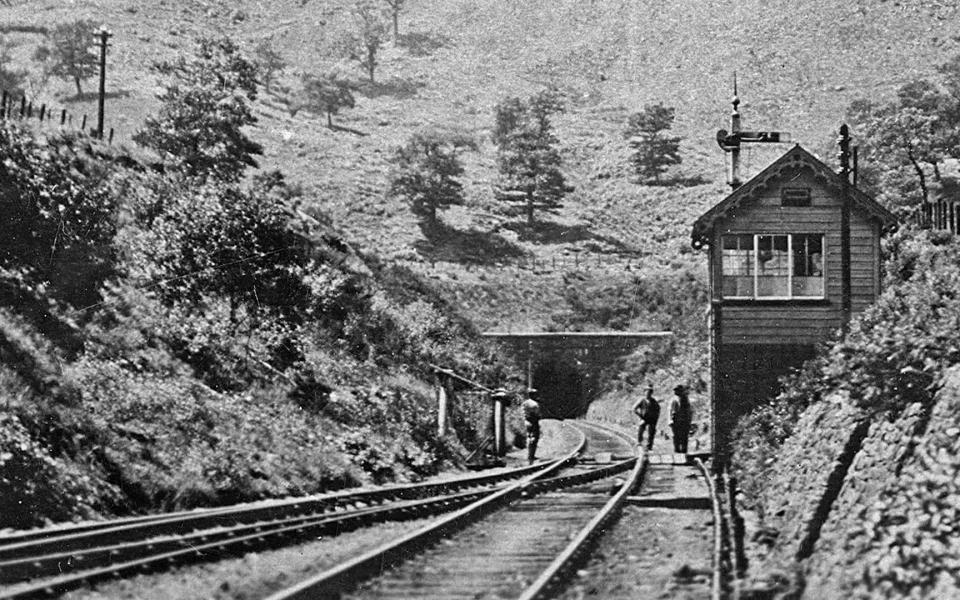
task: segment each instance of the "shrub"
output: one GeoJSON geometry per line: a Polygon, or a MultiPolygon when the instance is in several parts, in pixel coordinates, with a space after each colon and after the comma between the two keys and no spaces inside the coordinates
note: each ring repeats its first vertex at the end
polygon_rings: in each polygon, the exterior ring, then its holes
{"type": "Polygon", "coordinates": [[[947,241],[936,234],[918,233],[901,240],[888,260],[886,270],[893,280],[873,305],[852,322],[848,335],[830,348],[826,356],[815,363],[816,378],[807,373],[789,381],[784,401],[803,401],[834,390],[847,390],[854,401],[865,409],[877,412],[891,411],[895,414],[914,401],[928,406],[932,400],[938,377],[945,367],[960,361],[960,241],[947,241]]]}
{"type": "Polygon", "coordinates": [[[250,190],[243,190],[234,185],[211,183],[179,193],[161,188],[160,193],[149,200],[141,200],[135,210],[141,222],[123,237],[130,256],[124,265],[131,276],[142,279],[170,306],[177,303],[200,308],[205,295],[221,295],[229,300],[233,313],[245,306],[251,315],[261,312],[275,312],[294,318],[308,306],[310,292],[304,282],[308,262],[305,240],[290,229],[289,190],[277,172],[257,177],[250,190]]]}
{"type": "Polygon", "coordinates": [[[116,231],[115,210],[117,205],[107,186],[112,170],[103,163],[83,157],[77,151],[78,138],[66,135],[41,140],[8,121],[0,125],[0,152],[4,157],[0,169],[4,185],[0,191],[0,263],[6,267],[20,270],[27,275],[30,283],[49,285],[50,291],[65,301],[80,305],[95,302],[99,284],[112,274],[115,259],[112,241],[116,231]]]}
{"type": "Polygon", "coordinates": [[[34,438],[15,415],[0,412],[0,496],[3,500],[3,509],[0,513],[0,527],[24,528],[41,525],[50,521],[65,520],[77,517],[90,517],[100,505],[100,491],[90,477],[77,467],[54,457],[34,438]]]}

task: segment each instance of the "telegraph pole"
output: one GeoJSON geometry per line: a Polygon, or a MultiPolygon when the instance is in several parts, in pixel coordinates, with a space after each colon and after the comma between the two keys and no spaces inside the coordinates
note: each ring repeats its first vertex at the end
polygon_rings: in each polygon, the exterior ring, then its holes
{"type": "Polygon", "coordinates": [[[105,87],[106,56],[108,44],[108,40],[113,34],[104,27],[101,27],[101,29],[95,33],[95,37],[99,39],[100,51],[100,71],[99,86],[98,109],[98,119],[96,133],[97,139],[103,140],[104,128],[105,87]]]}
{"type": "Polygon", "coordinates": [[[851,217],[849,181],[850,177],[850,140],[849,129],[846,124],[842,124],[839,131],[839,153],[842,203],[840,228],[841,246],[841,296],[842,326],[845,334],[851,317],[852,300],[851,295],[851,274],[850,221],[851,217]]]}

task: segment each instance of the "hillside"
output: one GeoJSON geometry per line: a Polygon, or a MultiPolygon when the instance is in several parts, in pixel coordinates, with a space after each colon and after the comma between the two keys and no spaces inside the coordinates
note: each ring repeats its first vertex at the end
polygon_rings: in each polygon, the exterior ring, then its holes
{"type": "MultiPolygon", "coordinates": [[[[738,72],[746,127],[788,130],[794,139],[815,150],[826,149],[848,103],[859,96],[884,97],[910,78],[926,74],[959,49],[957,8],[950,3],[927,1],[838,3],[826,1],[622,2],[618,0],[536,2],[411,0],[401,18],[401,43],[386,50],[378,71],[379,83],[336,121],[363,134],[326,130],[323,117],[299,113],[294,117],[269,93],[261,97],[256,138],[265,144],[264,168],[281,167],[292,180],[304,183],[354,241],[388,255],[415,262],[437,261],[437,277],[450,278],[445,262],[487,264],[532,256],[548,260],[575,252],[626,253],[658,268],[676,260],[699,265],[701,260],[688,255],[687,228],[693,217],[723,195],[724,157],[713,141],[715,129],[726,127],[732,74],[738,72]],[[493,105],[506,94],[525,95],[550,84],[564,91],[569,111],[556,120],[571,181],[577,188],[552,226],[532,235],[520,230],[494,205],[490,185],[495,176],[493,148],[489,140],[493,105]],[[438,244],[425,240],[406,207],[383,196],[390,154],[410,133],[428,125],[474,134],[481,143],[478,152],[467,156],[467,207],[445,216],[456,232],[438,244]],[[676,131],[685,138],[680,176],[706,183],[690,187],[650,187],[631,184],[625,166],[626,149],[620,135],[627,113],[656,100],[677,107],[676,131]]],[[[286,0],[268,3],[189,0],[143,4],[132,0],[62,3],[47,0],[0,9],[7,30],[26,25],[45,26],[84,16],[106,22],[114,32],[109,85],[118,94],[108,103],[108,124],[117,128],[117,140],[126,141],[156,104],[156,80],[146,69],[152,61],[188,52],[196,35],[218,32],[237,37],[249,46],[270,37],[290,64],[285,83],[294,85],[296,72],[318,72],[334,65],[328,43],[343,26],[343,2],[286,0]]],[[[555,302],[552,274],[523,276],[545,307],[555,302]]],[[[537,323],[537,314],[514,316],[481,312],[483,325],[537,323]]],[[[36,97],[62,102],[72,93],[70,83],[53,81],[36,97]]],[[[775,150],[745,152],[746,174],[760,169],[775,150]]],[[[40,36],[14,32],[10,39],[24,46],[15,54],[22,60],[40,36]]],[[[73,112],[95,112],[92,98],[68,103],[73,112]]],[[[493,287],[514,287],[519,283],[492,273],[493,287]]],[[[469,277],[462,288],[476,288],[479,297],[488,286],[469,277]]],[[[362,76],[352,65],[340,64],[344,72],[362,76]]]]}
{"type": "MultiPolygon", "coordinates": [[[[746,128],[789,130],[794,139],[830,161],[834,133],[848,104],[858,97],[885,98],[910,79],[931,74],[937,64],[960,52],[960,7],[934,0],[833,2],[829,0],[717,1],[529,0],[409,0],[400,21],[401,37],[382,52],[376,83],[363,83],[361,70],[334,57],[331,42],[345,26],[345,0],[161,0],[145,3],[134,0],[12,1],[0,4],[0,21],[15,67],[36,70],[30,57],[43,39],[42,30],[83,17],[104,22],[114,33],[109,58],[107,127],[116,129],[115,146],[127,146],[145,118],[157,110],[160,84],[148,68],[155,61],[190,54],[199,35],[228,34],[249,50],[268,37],[290,64],[271,93],[262,91],[255,107],[259,122],[249,134],[265,146],[261,170],[281,169],[290,183],[303,188],[302,209],[329,218],[339,237],[408,283],[406,267],[429,283],[402,290],[402,307],[389,306],[392,324],[413,313],[427,323],[432,313],[412,298],[425,294],[432,304],[459,311],[472,322],[460,329],[581,328],[672,329],[681,333],[677,343],[627,358],[599,412],[606,419],[625,422],[622,409],[646,376],[666,391],[677,379],[689,383],[701,400],[705,391],[704,258],[689,247],[689,226],[697,216],[725,195],[724,156],[713,141],[716,129],[727,127],[732,74],[737,73],[746,128]],[[572,191],[561,210],[529,228],[494,200],[491,185],[497,176],[491,133],[494,105],[506,95],[526,96],[550,85],[562,93],[567,110],[554,119],[572,191]],[[412,133],[426,126],[470,134],[478,149],[464,154],[466,205],[443,213],[443,235],[428,236],[405,205],[385,195],[391,155],[412,133]],[[641,185],[631,179],[622,132],[627,115],[657,100],[677,108],[676,134],[683,136],[683,164],[672,173],[673,185],[641,185]],[[336,129],[326,128],[326,115],[290,114],[282,90],[296,87],[300,75],[337,67],[362,86],[356,107],[335,117],[336,129]],[[603,303],[616,303],[615,310],[596,310],[603,303]]],[[[96,113],[92,81],[85,82],[85,95],[75,98],[72,83],[31,77],[28,88],[34,101],[92,116],[96,113]]],[[[784,148],[748,149],[744,154],[744,176],[756,172],[784,148]]],[[[398,367],[396,378],[423,402],[427,391],[398,367]]],[[[360,361],[329,367],[356,386],[368,372],[346,376],[360,361]]],[[[366,457],[372,470],[389,461],[373,450],[366,457]]],[[[402,333],[417,338],[420,329],[402,333]]]]}

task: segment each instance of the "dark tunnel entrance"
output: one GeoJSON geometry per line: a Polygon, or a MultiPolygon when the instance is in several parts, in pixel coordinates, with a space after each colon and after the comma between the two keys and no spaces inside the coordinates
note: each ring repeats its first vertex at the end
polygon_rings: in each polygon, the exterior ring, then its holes
{"type": "Polygon", "coordinates": [[[585,413],[588,405],[584,393],[584,377],[575,361],[567,359],[555,353],[549,357],[535,363],[532,376],[532,386],[538,390],[544,416],[548,418],[575,418],[585,413]]]}
{"type": "Polygon", "coordinates": [[[544,416],[550,418],[577,418],[585,415],[591,401],[598,396],[603,386],[603,375],[619,358],[630,353],[640,344],[666,339],[673,335],[669,332],[548,332],[544,333],[483,333],[484,337],[495,338],[506,346],[515,357],[518,365],[528,372],[532,386],[538,390],[544,416]]]}

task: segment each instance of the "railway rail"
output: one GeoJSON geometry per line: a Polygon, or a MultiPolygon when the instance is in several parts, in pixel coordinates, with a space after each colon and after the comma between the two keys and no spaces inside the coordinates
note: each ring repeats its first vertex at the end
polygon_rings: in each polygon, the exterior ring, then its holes
{"type": "Polygon", "coordinates": [[[576,423],[592,441],[593,461],[585,460],[561,475],[545,479],[546,471],[555,472],[561,465],[552,465],[433,522],[413,532],[270,596],[268,600],[305,600],[309,598],[442,598],[513,597],[529,600],[546,597],[568,575],[640,481],[647,463],[644,456],[613,462],[618,450],[634,448],[627,436],[593,424],[576,423]]]}
{"type": "Polygon", "coordinates": [[[340,493],[275,503],[117,520],[104,523],[0,537],[0,579],[13,585],[0,591],[0,600],[49,597],[100,581],[166,569],[173,566],[287,546],[385,521],[432,517],[429,524],[271,596],[269,600],[312,598],[443,598],[510,597],[526,600],[550,597],[586,557],[588,551],[641,482],[648,466],[647,456],[634,457],[634,441],[625,434],[588,422],[573,422],[580,435],[576,449],[555,460],[491,475],[468,476],[444,482],[340,493]],[[66,567],[75,572],[50,577],[66,567]]]}
{"type": "Polygon", "coordinates": [[[505,470],[494,474],[462,477],[442,482],[389,487],[372,490],[339,493],[260,505],[248,505],[124,519],[52,530],[44,530],[0,537],[0,583],[7,584],[28,581],[0,591],[0,599],[48,597],[98,581],[169,568],[176,565],[213,560],[233,554],[284,546],[321,535],[333,535],[382,521],[417,518],[447,512],[491,494],[516,478],[538,479],[571,462],[584,449],[585,437],[581,437],[576,449],[561,459],[544,464],[505,470]]]}

